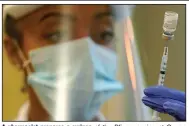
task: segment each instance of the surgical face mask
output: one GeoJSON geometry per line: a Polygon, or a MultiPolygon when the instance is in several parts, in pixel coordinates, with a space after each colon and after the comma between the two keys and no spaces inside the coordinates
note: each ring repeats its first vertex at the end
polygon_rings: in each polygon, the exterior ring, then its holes
{"type": "Polygon", "coordinates": [[[81,39],[70,42],[64,43],[59,44],[38,49],[34,50],[29,53],[30,60],[32,64],[35,71],[28,76],[28,82],[34,90],[44,108],[45,108],[51,117],[51,120],[62,121],[84,121],[91,120],[97,113],[104,102],[123,89],[122,85],[116,79],[116,54],[112,51],[104,47],[98,45],[93,42],[90,38],[86,37],[81,39]]]}

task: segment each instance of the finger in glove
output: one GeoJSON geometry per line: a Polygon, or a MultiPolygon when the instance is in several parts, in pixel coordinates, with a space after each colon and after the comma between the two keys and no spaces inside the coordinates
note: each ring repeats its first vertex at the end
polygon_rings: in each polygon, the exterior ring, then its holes
{"type": "Polygon", "coordinates": [[[161,98],[153,97],[144,96],[142,99],[142,102],[147,106],[153,109],[154,110],[155,110],[162,113],[166,113],[166,112],[163,106],[165,104],[163,103],[169,102],[173,103],[177,103],[180,102],[172,99],[161,98]]]}
{"type": "Polygon", "coordinates": [[[147,96],[152,97],[159,97],[172,99],[180,101],[185,103],[186,102],[186,98],[185,93],[174,89],[169,88],[162,86],[155,86],[147,88],[144,90],[144,94],[147,96]]]}
{"type": "Polygon", "coordinates": [[[163,109],[164,107],[165,112],[172,116],[176,118],[176,120],[181,121],[186,121],[186,107],[185,103],[179,102],[180,101],[172,102],[168,101],[163,104],[163,109]]]}

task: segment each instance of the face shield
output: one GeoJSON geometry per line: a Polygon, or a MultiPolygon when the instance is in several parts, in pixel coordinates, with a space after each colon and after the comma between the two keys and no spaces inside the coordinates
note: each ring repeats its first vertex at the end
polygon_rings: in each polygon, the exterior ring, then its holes
{"type": "MultiPolygon", "coordinates": [[[[134,36],[134,31],[132,21],[132,10],[133,12],[135,6],[133,5],[117,5],[114,7],[118,15],[120,20],[116,22],[115,29],[116,36],[119,40],[117,42],[116,46],[116,50],[118,58],[118,69],[117,76],[118,80],[122,82],[124,84],[125,88],[123,93],[120,97],[120,101],[124,99],[123,108],[126,113],[123,113],[122,117],[126,117],[123,119],[134,121],[146,121],[150,120],[151,116],[150,110],[145,106],[142,104],[141,100],[144,94],[143,93],[146,83],[142,67],[140,55],[138,51],[138,48],[137,43],[134,36]],[[120,18],[123,16],[123,12],[125,12],[124,17],[126,18],[120,18]]],[[[113,104],[113,99],[111,102],[111,99],[109,104],[113,104]]]]}
{"type": "Polygon", "coordinates": [[[57,121],[81,121],[104,120],[103,114],[107,120],[131,120],[136,121],[147,120],[151,117],[141,101],[143,94],[143,90],[145,83],[141,68],[139,57],[134,39],[130,30],[132,26],[130,18],[130,5],[54,5],[42,6],[28,5],[33,7],[26,12],[20,11],[19,16],[12,10],[7,11],[7,14],[5,24],[5,29],[7,34],[15,39],[15,43],[19,49],[21,58],[24,64],[24,68],[27,69],[27,83],[32,88],[43,107],[49,114],[50,120],[57,121]]]}

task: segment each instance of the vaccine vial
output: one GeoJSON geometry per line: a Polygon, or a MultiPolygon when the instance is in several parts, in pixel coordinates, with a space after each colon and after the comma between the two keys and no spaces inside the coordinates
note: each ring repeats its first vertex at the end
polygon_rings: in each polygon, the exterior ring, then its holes
{"type": "Polygon", "coordinates": [[[164,22],[163,27],[164,33],[169,34],[173,34],[173,33],[176,29],[178,18],[178,13],[172,11],[168,11],[166,12],[165,13],[164,18],[164,22]]]}

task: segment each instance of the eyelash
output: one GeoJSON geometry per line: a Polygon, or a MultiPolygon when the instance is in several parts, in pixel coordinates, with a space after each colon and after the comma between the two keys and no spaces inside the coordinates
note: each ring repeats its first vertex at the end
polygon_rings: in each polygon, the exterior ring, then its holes
{"type": "MultiPolygon", "coordinates": [[[[65,34],[65,32],[61,31],[57,31],[55,32],[49,33],[43,36],[44,39],[52,43],[59,43],[63,38],[65,34]]],[[[114,38],[114,34],[112,32],[108,32],[106,31],[102,33],[101,34],[100,36],[102,40],[105,40],[105,37],[108,36],[109,36],[113,39],[114,38]]]]}
{"type": "Polygon", "coordinates": [[[55,32],[46,34],[45,36],[44,34],[44,39],[48,40],[49,41],[54,43],[58,43],[63,37],[64,36],[63,32],[59,31],[57,31],[55,32]]]}

